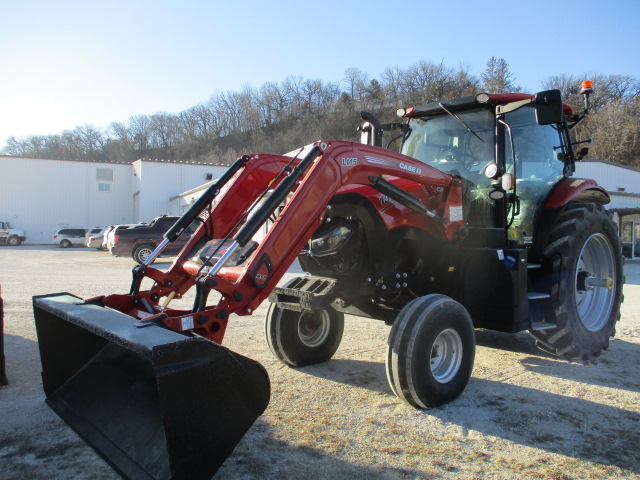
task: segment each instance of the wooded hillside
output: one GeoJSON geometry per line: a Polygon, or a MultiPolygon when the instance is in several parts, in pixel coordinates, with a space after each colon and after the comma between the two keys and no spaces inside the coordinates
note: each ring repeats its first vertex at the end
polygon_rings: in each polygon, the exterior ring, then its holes
{"type": "MultiPolygon", "coordinates": [[[[357,140],[356,128],[360,121],[359,112],[365,110],[375,113],[384,122],[394,121],[396,108],[452,99],[485,91],[495,93],[522,90],[516,84],[505,60],[492,57],[480,77],[475,76],[466,64],[455,67],[423,61],[405,69],[390,67],[377,79],[356,68],[349,68],[340,82],[291,76],[279,83],[268,82],[258,88],[246,84],[241,91],[215,92],[208,100],[176,114],[159,112],[151,115],[140,114],[129,118],[128,123],[113,123],[103,130],[88,123],[55,135],[20,138],[10,137],[2,150],[2,154],[26,157],[118,162],[128,162],[145,157],[228,164],[239,154],[259,152],[270,153],[283,153],[319,139],[357,140]]],[[[590,117],[577,128],[575,140],[593,139],[588,156],[640,167],[640,80],[627,75],[605,74],[590,77],[563,74],[542,80],[543,89],[559,88],[562,92],[564,100],[580,112],[584,108],[580,89],[582,80],[593,80],[590,117]]]]}

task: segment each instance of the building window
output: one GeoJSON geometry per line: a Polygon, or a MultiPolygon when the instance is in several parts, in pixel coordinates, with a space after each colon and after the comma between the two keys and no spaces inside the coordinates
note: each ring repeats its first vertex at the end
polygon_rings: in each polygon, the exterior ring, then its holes
{"type": "Polygon", "coordinates": [[[111,185],[106,183],[99,183],[98,186],[98,191],[101,192],[110,192],[111,188],[110,190],[111,185]]]}
{"type": "Polygon", "coordinates": [[[111,168],[97,168],[96,171],[96,180],[101,181],[113,181],[114,177],[114,170],[111,168]]]}

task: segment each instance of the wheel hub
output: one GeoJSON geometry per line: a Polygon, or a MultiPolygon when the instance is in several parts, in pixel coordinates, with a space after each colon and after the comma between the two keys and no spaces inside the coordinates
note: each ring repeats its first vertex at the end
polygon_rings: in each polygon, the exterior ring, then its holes
{"type": "Polygon", "coordinates": [[[311,312],[302,314],[298,323],[298,334],[301,341],[308,347],[316,347],[322,344],[326,339],[329,334],[330,324],[328,313],[323,311],[316,312],[311,312]]]}
{"type": "Polygon", "coordinates": [[[145,248],[141,250],[140,249],[139,257],[142,261],[146,261],[149,257],[151,255],[152,251],[150,248],[145,248]]]}
{"type": "Polygon", "coordinates": [[[603,234],[597,233],[588,238],[583,247],[578,262],[575,279],[576,291],[575,289],[576,304],[580,320],[586,329],[593,332],[598,331],[607,323],[615,298],[615,261],[612,248],[607,238],[603,234]]]}
{"type": "Polygon", "coordinates": [[[446,383],[452,380],[459,370],[462,360],[463,348],[461,339],[458,333],[453,329],[449,328],[441,332],[436,338],[433,344],[430,355],[430,360],[431,372],[436,381],[440,383],[446,383]]]}

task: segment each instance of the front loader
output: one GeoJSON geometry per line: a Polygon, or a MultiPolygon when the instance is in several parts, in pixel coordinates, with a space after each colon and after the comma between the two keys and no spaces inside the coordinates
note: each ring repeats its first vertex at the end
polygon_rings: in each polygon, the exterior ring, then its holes
{"type": "MultiPolygon", "coordinates": [[[[383,125],[371,114],[363,114],[362,143],[319,141],[291,155],[243,155],[176,223],[144,264],[134,267],[130,292],[84,300],[67,293],[33,297],[47,402],[117,470],[127,478],[210,478],[269,402],[268,374],[258,363],[221,346],[230,316],[250,316],[265,299],[270,301],[264,333],[273,355],[295,368],[324,361],[335,353],[342,337],[345,313],[382,320],[391,325],[385,367],[392,392],[416,408],[433,408],[459,397],[470,378],[475,356],[475,327],[513,333],[528,330],[543,350],[569,359],[590,363],[606,349],[619,315],[623,279],[621,249],[615,226],[602,206],[609,201],[607,193],[592,180],[571,178],[574,162],[586,152],[575,153],[570,131],[587,114],[576,115],[555,90],[535,94],[485,94],[401,110],[403,122],[383,125]],[[152,268],[153,261],[195,221],[199,226],[167,272],[152,268]],[[297,257],[306,273],[278,287],[278,282],[297,257]],[[384,133],[393,130],[400,131],[400,153],[381,146],[384,133]],[[181,310],[170,305],[195,290],[192,307],[181,310]]],[[[587,105],[590,86],[584,88],[587,105]]]]}

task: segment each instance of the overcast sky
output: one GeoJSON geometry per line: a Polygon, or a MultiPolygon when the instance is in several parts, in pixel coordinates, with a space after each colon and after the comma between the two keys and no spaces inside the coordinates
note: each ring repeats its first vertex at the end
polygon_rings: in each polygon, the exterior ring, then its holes
{"type": "Polygon", "coordinates": [[[162,112],[175,113],[207,100],[214,91],[240,91],[244,83],[257,87],[268,81],[280,82],[290,75],[340,82],[346,69],[354,66],[377,79],[387,66],[405,68],[423,60],[455,67],[463,62],[479,76],[491,56],[507,60],[516,82],[530,92],[540,89],[540,82],[551,75],[594,73],[631,75],[640,79],[640,0],[527,1],[405,0],[399,2],[373,0],[353,2],[346,0],[303,1],[213,0],[108,0],[0,0],[0,149],[8,137],[58,133],[88,123],[104,129],[112,122],[126,122],[132,115],[162,112]]]}

